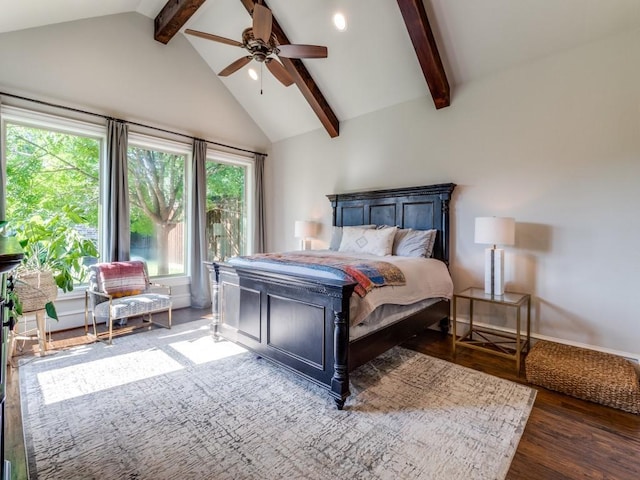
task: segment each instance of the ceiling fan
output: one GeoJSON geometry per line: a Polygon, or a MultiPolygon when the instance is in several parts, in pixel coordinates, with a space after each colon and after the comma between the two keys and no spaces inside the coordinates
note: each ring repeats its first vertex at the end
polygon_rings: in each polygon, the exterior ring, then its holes
{"type": "Polygon", "coordinates": [[[249,54],[236,60],[221,71],[218,75],[223,76],[228,76],[242,68],[252,60],[266,64],[268,69],[283,85],[288,87],[293,83],[293,79],[283,65],[271,55],[287,58],[327,58],[327,48],[323,46],[296,44],[279,45],[272,31],[272,25],[273,17],[270,9],[256,2],[252,13],[253,21],[252,27],[246,28],[242,34],[242,42],[203,32],[186,28],[185,33],[202,38],[246,49],[249,54]]]}

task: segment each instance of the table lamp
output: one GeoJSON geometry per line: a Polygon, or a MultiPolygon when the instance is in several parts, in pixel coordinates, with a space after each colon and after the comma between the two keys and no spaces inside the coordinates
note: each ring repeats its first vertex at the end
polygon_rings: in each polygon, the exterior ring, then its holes
{"type": "Polygon", "coordinates": [[[500,248],[496,248],[497,245],[513,245],[515,241],[515,222],[514,218],[508,217],[477,217],[475,220],[475,243],[484,244],[490,244],[493,246],[485,250],[485,293],[492,295],[504,295],[504,250],[500,248]]]}
{"type": "Polygon", "coordinates": [[[310,238],[314,236],[316,232],[316,226],[315,222],[298,220],[299,221],[295,221],[294,236],[301,239],[301,250],[308,250],[310,246],[310,238]]]}

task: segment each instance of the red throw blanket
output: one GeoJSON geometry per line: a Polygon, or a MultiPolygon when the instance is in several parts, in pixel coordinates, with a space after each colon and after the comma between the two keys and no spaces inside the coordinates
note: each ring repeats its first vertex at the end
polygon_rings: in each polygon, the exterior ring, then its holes
{"type": "Polygon", "coordinates": [[[294,252],[286,253],[268,253],[242,257],[243,260],[266,262],[300,266],[320,270],[329,271],[348,281],[356,283],[355,292],[362,298],[374,288],[389,285],[402,285],[406,283],[404,275],[400,269],[391,263],[382,261],[368,260],[329,254],[320,256],[294,252]]]}

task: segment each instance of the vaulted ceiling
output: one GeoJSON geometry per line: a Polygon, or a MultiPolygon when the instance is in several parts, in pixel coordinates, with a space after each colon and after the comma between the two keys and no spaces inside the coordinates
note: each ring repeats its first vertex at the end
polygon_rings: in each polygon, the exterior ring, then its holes
{"type": "MultiPolygon", "coordinates": [[[[253,62],[228,77],[218,77],[271,140],[276,141],[321,128],[331,137],[340,134],[340,122],[406,101],[423,98],[434,110],[456,102],[456,88],[503,70],[624,31],[640,28],[640,3],[636,0],[482,0],[265,0],[274,15],[275,35],[284,35],[289,43],[328,46],[328,58],[283,61],[297,84],[286,88],[258,63],[253,62]],[[344,12],[348,22],[347,31],[338,32],[330,20],[336,11],[344,12]],[[250,66],[257,70],[260,79],[254,81],[246,74],[250,66]],[[438,52],[443,66],[437,64],[438,52]]],[[[182,35],[187,27],[239,41],[243,30],[253,22],[249,14],[254,0],[55,0],[23,0],[16,2],[1,0],[0,33],[85,18],[134,11],[156,20],[156,34],[182,35]]],[[[219,72],[245,53],[242,48],[184,35],[214,72],[219,72]]]]}

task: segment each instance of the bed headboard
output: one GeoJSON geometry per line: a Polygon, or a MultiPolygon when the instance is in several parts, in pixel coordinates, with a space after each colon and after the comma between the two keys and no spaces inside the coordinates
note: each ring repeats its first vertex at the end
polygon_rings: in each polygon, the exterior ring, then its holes
{"type": "Polygon", "coordinates": [[[433,257],[449,263],[449,239],[450,235],[449,214],[449,201],[456,184],[445,184],[351,193],[327,195],[332,205],[334,226],[354,226],[371,224],[397,226],[401,228],[410,228],[420,230],[437,229],[438,233],[434,249],[433,257]]]}

